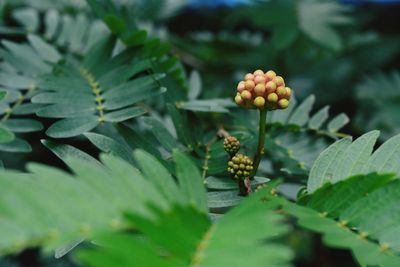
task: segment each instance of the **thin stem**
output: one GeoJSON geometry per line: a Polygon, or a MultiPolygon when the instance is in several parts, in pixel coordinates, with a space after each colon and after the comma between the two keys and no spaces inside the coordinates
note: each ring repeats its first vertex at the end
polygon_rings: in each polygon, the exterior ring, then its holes
{"type": "Polygon", "coordinates": [[[260,112],[259,131],[259,136],[257,150],[254,159],[253,166],[253,170],[250,177],[253,178],[257,172],[262,156],[264,153],[265,134],[266,130],[266,124],[267,110],[265,109],[261,109],[260,112]]]}

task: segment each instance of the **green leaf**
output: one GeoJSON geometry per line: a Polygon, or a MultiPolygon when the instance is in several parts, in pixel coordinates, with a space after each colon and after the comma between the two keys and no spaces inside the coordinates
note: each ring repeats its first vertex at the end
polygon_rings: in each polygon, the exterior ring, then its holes
{"type": "Polygon", "coordinates": [[[344,13],[349,10],[338,3],[330,1],[321,2],[316,0],[312,0],[308,1],[300,1],[297,6],[298,7],[299,27],[308,37],[324,46],[328,47],[334,50],[340,50],[342,47],[342,41],[339,34],[333,27],[337,25],[349,24],[352,20],[350,16],[344,13]]]}
{"type": "Polygon", "coordinates": [[[89,140],[89,141],[102,151],[119,157],[123,159],[132,164],[133,164],[134,160],[133,161],[132,153],[130,149],[124,145],[107,136],[95,133],[84,133],[84,134],[89,140]]]}
{"type": "Polygon", "coordinates": [[[3,143],[8,143],[12,141],[15,137],[13,133],[9,129],[4,127],[0,124],[0,144],[3,143]]]}
{"type": "MultiPolygon", "coordinates": [[[[211,176],[206,178],[206,185],[208,189],[217,190],[234,190],[238,188],[238,184],[237,181],[233,181],[231,178],[223,177],[217,177],[211,176]]],[[[252,181],[251,179],[251,186],[254,190],[257,186],[267,183],[270,179],[263,177],[256,176],[252,181]]]]}
{"type": "Polygon", "coordinates": [[[58,11],[53,9],[47,11],[44,18],[45,28],[45,33],[44,35],[46,39],[52,39],[54,36],[57,30],[57,26],[58,26],[60,21],[60,17],[58,11]]]}
{"type": "Polygon", "coordinates": [[[150,130],[163,147],[170,151],[171,151],[179,146],[175,138],[168,130],[163,124],[163,123],[156,119],[151,117],[144,117],[143,119],[145,123],[146,123],[150,126],[150,130]]]}
{"type": "Polygon", "coordinates": [[[324,122],[328,119],[329,115],[329,106],[325,106],[325,107],[321,109],[311,117],[308,123],[309,128],[317,130],[320,129],[324,122]]]}
{"type": "Polygon", "coordinates": [[[215,223],[211,223],[204,214],[199,212],[194,209],[175,206],[168,211],[161,211],[153,208],[154,219],[150,220],[134,214],[128,214],[128,220],[139,229],[140,235],[119,234],[115,235],[105,234],[99,239],[102,249],[94,248],[87,248],[77,254],[79,260],[86,265],[94,267],[139,266],[179,267],[190,266],[204,267],[209,266],[226,266],[235,267],[250,266],[254,267],[269,266],[288,266],[288,261],[292,259],[293,255],[292,251],[286,247],[277,243],[276,239],[287,233],[288,229],[282,222],[283,216],[274,212],[280,202],[272,198],[269,203],[265,203],[262,199],[266,198],[269,188],[259,192],[246,199],[238,206],[230,211],[215,223]],[[247,237],[241,242],[235,242],[238,232],[247,237]],[[163,251],[168,251],[170,257],[161,256],[163,251]],[[254,231],[254,229],[263,229],[263,231],[254,231]],[[207,244],[202,247],[198,244],[207,244]],[[244,252],[248,257],[243,257],[244,252]]]}
{"type": "Polygon", "coordinates": [[[7,91],[0,91],[0,101],[4,99],[7,95],[7,91]]]}
{"type": "Polygon", "coordinates": [[[126,125],[122,124],[118,124],[117,123],[116,128],[118,132],[123,138],[128,145],[133,149],[131,150],[139,148],[146,151],[150,153],[158,159],[162,159],[160,153],[157,149],[155,145],[147,138],[143,138],[143,135],[141,135],[135,131],[133,127],[129,127],[126,125]]]}
{"type": "Polygon", "coordinates": [[[0,85],[11,88],[18,88],[25,89],[30,87],[35,84],[35,82],[32,78],[15,74],[4,73],[0,73],[0,85]]]}
{"type": "Polygon", "coordinates": [[[103,75],[99,78],[99,83],[106,88],[109,88],[117,86],[124,82],[125,82],[131,77],[145,70],[150,69],[151,65],[151,60],[144,60],[136,61],[136,60],[131,63],[113,69],[103,75]]]}
{"type": "Polygon", "coordinates": [[[101,166],[100,162],[88,154],[72,146],[63,144],[59,144],[55,142],[48,140],[41,140],[42,144],[54,153],[54,154],[68,165],[67,159],[70,158],[74,158],[100,166],[101,166]]]}
{"type": "Polygon", "coordinates": [[[306,205],[322,213],[326,212],[332,217],[339,217],[347,207],[351,205],[358,200],[377,189],[395,180],[396,176],[394,175],[377,175],[375,172],[367,175],[359,175],[350,177],[346,177],[347,179],[338,182],[334,184],[327,183],[312,194],[304,197],[298,201],[302,204],[306,205]]]}
{"type": "Polygon", "coordinates": [[[57,122],[50,126],[46,132],[48,136],[56,138],[64,138],[76,136],[91,130],[96,127],[99,123],[98,118],[92,115],[93,116],[88,116],[76,118],[70,118],[61,120],[57,122]]]}
{"type": "Polygon", "coordinates": [[[369,159],[372,152],[375,144],[379,135],[379,131],[372,131],[363,135],[354,141],[346,150],[343,155],[333,176],[332,181],[334,183],[338,181],[357,174],[363,173],[363,170],[366,164],[369,159]]]}
{"type": "Polygon", "coordinates": [[[104,17],[104,20],[111,32],[117,35],[120,35],[126,31],[126,25],[124,21],[120,18],[116,16],[112,15],[108,15],[104,17]]]}
{"type": "Polygon", "coordinates": [[[135,150],[134,155],[135,159],[144,175],[154,186],[160,190],[167,200],[172,203],[183,203],[183,197],[179,190],[179,189],[170,173],[168,171],[155,157],[148,153],[142,150],[135,150]]]}
{"type": "Polygon", "coordinates": [[[39,15],[37,10],[32,8],[22,8],[24,9],[19,9],[12,13],[12,16],[20,23],[29,31],[33,32],[37,30],[38,29],[40,24],[39,19],[39,15]]]}
{"type": "Polygon", "coordinates": [[[299,125],[300,126],[304,126],[307,122],[309,119],[309,115],[313,105],[315,101],[315,97],[314,95],[310,95],[307,99],[302,102],[293,112],[293,114],[290,118],[288,123],[291,124],[299,125]]]}
{"type": "Polygon", "coordinates": [[[222,191],[208,192],[207,194],[208,202],[208,206],[211,210],[211,211],[215,210],[220,211],[220,209],[229,208],[236,206],[240,201],[244,199],[245,198],[239,195],[237,190],[228,190],[226,191],[222,191]]]}
{"type": "Polygon", "coordinates": [[[190,129],[188,119],[185,114],[180,112],[176,107],[176,106],[169,103],[168,102],[167,107],[167,108],[175,127],[179,140],[191,148],[195,147],[194,141],[190,131],[188,130],[190,129]]]}
{"type": "Polygon", "coordinates": [[[105,120],[111,122],[120,122],[128,120],[142,115],[146,113],[147,112],[143,109],[138,107],[129,107],[127,108],[111,112],[107,112],[104,117],[105,117],[105,120]]]}
{"type": "Polygon", "coordinates": [[[29,143],[22,139],[18,138],[14,138],[11,142],[5,143],[0,143],[0,151],[8,152],[23,153],[27,153],[32,151],[32,148],[29,143]]]}
{"type": "Polygon", "coordinates": [[[273,45],[279,50],[285,49],[289,47],[297,38],[299,35],[299,31],[295,24],[289,23],[283,23],[277,25],[272,34],[272,38],[271,40],[273,45]]]}
{"type": "Polygon", "coordinates": [[[177,150],[173,150],[173,158],[176,164],[176,174],[182,193],[186,196],[190,203],[191,203],[201,211],[207,214],[207,199],[204,182],[196,165],[183,153],[177,150]]]}
{"type": "Polygon", "coordinates": [[[183,102],[179,102],[177,105],[178,108],[187,110],[203,112],[211,112],[224,113],[228,113],[229,111],[228,107],[234,107],[235,105],[232,100],[228,99],[210,99],[208,100],[194,100],[183,102]]]}
{"type": "Polygon", "coordinates": [[[116,39],[115,37],[108,35],[106,35],[89,51],[86,54],[82,65],[96,76],[97,75],[99,71],[109,59],[113,49],[115,45],[116,39]]]}
{"type": "Polygon", "coordinates": [[[56,62],[58,62],[61,58],[61,56],[57,50],[52,46],[36,35],[30,34],[29,33],[28,38],[28,39],[30,43],[37,53],[41,56],[43,60],[55,63],[56,62]]]}
{"type": "Polygon", "coordinates": [[[7,128],[16,133],[20,133],[31,132],[41,131],[43,129],[43,125],[39,122],[31,119],[8,119],[4,124],[7,128]]]}
{"type": "Polygon", "coordinates": [[[317,159],[311,169],[309,177],[307,183],[307,191],[311,193],[320,187],[326,182],[331,181],[333,178],[334,173],[341,159],[345,152],[352,142],[352,138],[348,137],[340,140],[336,142],[332,145],[323,151],[317,159]]]}
{"type": "Polygon", "coordinates": [[[202,81],[200,75],[197,71],[192,71],[189,78],[189,87],[188,96],[189,100],[193,100],[197,99],[201,92],[202,86],[202,81]]]}
{"type": "Polygon", "coordinates": [[[396,176],[391,174],[381,175],[374,173],[367,175],[360,175],[348,178],[333,184],[327,184],[317,190],[313,194],[301,196],[300,202],[308,207],[306,209],[285,200],[282,205],[284,210],[298,218],[298,224],[308,229],[322,233],[324,242],[330,246],[351,249],[353,254],[361,266],[397,266],[400,262],[400,244],[399,240],[400,230],[398,226],[399,208],[397,204],[400,193],[400,183],[396,176]]]}
{"type": "Polygon", "coordinates": [[[342,113],[338,115],[329,122],[327,127],[329,131],[335,133],[337,132],[349,122],[349,119],[347,115],[343,113],[342,113]]]}
{"type": "Polygon", "coordinates": [[[372,155],[369,159],[364,168],[363,171],[367,173],[369,172],[388,173],[400,173],[400,167],[398,163],[400,159],[400,135],[396,135],[388,140],[377,149],[372,155]]]}

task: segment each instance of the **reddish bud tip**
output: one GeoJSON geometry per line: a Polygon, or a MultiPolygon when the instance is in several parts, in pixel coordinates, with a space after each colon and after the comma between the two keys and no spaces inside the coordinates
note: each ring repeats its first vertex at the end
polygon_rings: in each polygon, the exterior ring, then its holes
{"type": "Polygon", "coordinates": [[[255,76],[260,75],[262,75],[263,77],[264,73],[262,70],[258,69],[259,70],[254,71],[254,73],[253,73],[255,76]]]}
{"type": "Polygon", "coordinates": [[[252,91],[254,89],[255,85],[254,81],[252,80],[246,80],[245,85],[245,89],[249,91],[252,91]]]}
{"type": "Polygon", "coordinates": [[[239,93],[243,91],[245,88],[245,82],[244,81],[240,81],[237,86],[237,90],[239,93]]]}
{"type": "Polygon", "coordinates": [[[280,76],[275,76],[277,77],[273,78],[274,83],[275,82],[278,87],[281,86],[285,86],[284,79],[280,76]]]}
{"type": "Polygon", "coordinates": [[[292,95],[292,91],[291,88],[287,87],[286,88],[286,98],[289,99],[290,99],[291,95],[292,95]]]}
{"type": "Polygon", "coordinates": [[[262,75],[259,75],[255,76],[254,80],[255,84],[261,84],[259,83],[265,84],[266,80],[264,76],[262,75]]]}
{"type": "Polygon", "coordinates": [[[276,85],[273,81],[270,81],[266,83],[266,90],[268,94],[271,93],[275,92],[277,86],[276,85]]]}
{"type": "Polygon", "coordinates": [[[276,73],[274,71],[270,70],[266,72],[265,75],[266,80],[269,81],[273,80],[276,76],[276,73]]]}
{"type": "Polygon", "coordinates": [[[251,73],[247,73],[245,76],[245,80],[253,80],[254,79],[254,75],[251,73]]]}

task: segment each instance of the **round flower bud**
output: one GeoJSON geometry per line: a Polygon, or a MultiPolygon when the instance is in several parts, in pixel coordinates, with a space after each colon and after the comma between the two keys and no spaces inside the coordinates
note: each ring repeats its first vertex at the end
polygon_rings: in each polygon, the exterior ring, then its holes
{"type": "Polygon", "coordinates": [[[284,79],[280,76],[275,76],[277,77],[273,78],[274,83],[275,82],[278,87],[281,86],[285,86],[284,79]]]}
{"type": "Polygon", "coordinates": [[[284,109],[288,107],[289,103],[290,102],[286,99],[282,99],[280,100],[279,100],[278,104],[281,109],[284,109]]]}
{"type": "Polygon", "coordinates": [[[252,80],[246,80],[245,85],[245,89],[249,91],[252,91],[254,89],[255,85],[254,81],[252,80]]]}
{"type": "Polygon", "coordinates": [[[258,69],[259,70],[254,71],[254,73],[253,73],[255,76],[260,75],[264,75],[264,72],[262,70],[258,69]]]}
{"type": "Polygon", "coordinates": [[[265,84],[266,80],[264,76],[262,75],[259,75],[255,76],[254,80],[255,84],[265,84]]]}
{"type": "Polygon", "coordinates": [[[276,90],[276,94],[281,98],[285,97],[287,92],[286,88],[283,86],[279,86],[276,90]]]}
{"type": "Polygon", "coordinates": [[[276,73],[274,71],[270,70],[266,72],[265,75],[266,80],[269,81],[273,80],[276,76],[276,73]]]}
{"type": "MultiPolygon", "coordinates": [[[[224,139],[224,148],[227,153],[232,156],[236,154],[239,151],[240,147],[240,143],[237,138],[233,137],[234,136],[229,136],[224,139]]],[[[228,161],[228,166],[234,168],[236,167],[236,169],[239,168],[235,166],[234,162],[230,161],[229,163],[228,161]]]]}
{"type": "Polygon", "coordinates": [[[245,82],[243,81],[241,81],[238,83],[237,90],[239,93],[243,91],[245,88],[245,82]]]}
{"type": "Polygon", "coordinates": [[[255,98],[254,102],[253,102],[255,106],[259,108],[263,108],[265,104],[265,101],[264,97],[260,96],[259,96],[255,98]]]}
{"type": "Polygon", "coordinates": [[[267,98],[268,100],[268,102],[275,103],[278,101],[278,95],[276,93],[272,93],[270,94],[269,94],[267,98]]]}
{"type": "Polygon", "coordinates": [[[248,73],[246,74],[244,79],[247,80],[253,80],[254,79],[254,75],[252,73],[248,73]]]}
{"type": "Polygon", "coordinates": [[[277,86],[276,85],[273,81],[270,81],[266,83],[266,91],[268,94],[271,93],[275,92],[277,86]]]}
{"type": "Polygon", "coordinates": [[[291,88],[287,87],[286,88],[286,98],[289,99],[290,99],[291,95],[292,95],[292,91],[291,88]]]}
{"type": "Polygon", "coordinates": [[[240,154],[236,154],[228,163],[228,171],[233,179],[241,179],[243,180],[250,177],[249,176],[250,174],[253,169],[253,163],[247,156],[240,154]],[[237,165],[239,167],[237,169],[230,167],[232,163],[237,165]]]}
{"type": "Polygon", "coordinates": [[[235,100],[236,104],[240,105],[243,104],[243,100],[240,94],[239,93],[235,96],[235,100]]]}
{"type": "Polygon", "coordinates": [[[245,90],[241,93],[241,98],[245,100],[251,100],[252,96],[252,95],[249,91],[245,90]]]}
{"type": "Polygon", "coordinates": [[[258,96],[263,96],[266,90],[265,85],[263,84],[257,84],[254,89],[254,93],[258,96]]]}

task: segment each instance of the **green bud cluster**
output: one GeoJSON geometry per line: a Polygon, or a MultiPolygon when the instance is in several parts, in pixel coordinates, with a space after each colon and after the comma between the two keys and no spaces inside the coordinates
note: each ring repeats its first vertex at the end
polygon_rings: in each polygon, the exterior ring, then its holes
{"type": "Polygon", "coordinates": [[[231,136],[224,138],[224,148],[227,153],[232,156],[236,154],[239,150],[240,148],[240,143],[238,139],[232,136],[231,136]]]}
{"type": "Polygon", "coordinates": [[[235,102],[239,105],[246,108],[255,108],[272,110],[277,109],[284,109],[288,107],[290,98],[292,94],[291,88],[286,87],[284,79],[271,70],[265,72],[261,70],[257,70],[252,73],[247,73],[242,81],[240,81],[237,87],[237,93],[235,97],[235,102]]]}
{"type": "Polygon", "coordinates": [[[234,179],[239,180],[239,179],[243,180],[249,177],[253,169],[253,164],[252,160],[248,157],[242,154],[236,154],[228,163],[228,167],[227,169],[228,171],[234,179]]]}

